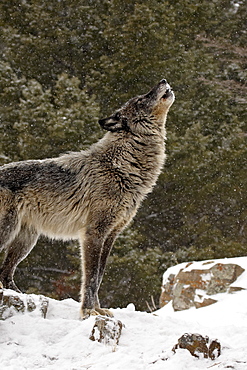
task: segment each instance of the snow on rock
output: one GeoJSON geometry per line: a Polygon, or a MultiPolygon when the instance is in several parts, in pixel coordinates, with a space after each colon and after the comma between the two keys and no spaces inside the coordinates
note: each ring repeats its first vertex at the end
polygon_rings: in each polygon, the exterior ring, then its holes
{"type": "Polygon", "coordinates": [[[225,292],[232,293],[246,288],[238,286],[231,286],[245,270],[240,264],[229,262],[236,259],[231,259],[227,260],[222,260],[208,261],[184,263],[168,269],[164,275],[163,282],[162,291],[160,299],[160,305],[161,307],[172,301],[173,310],[178,311],[188,309],[192,307],[200,308],[217,302],[217,294],[225,292]]]}
{"type": "MultiPolygon", "coordinates": [[[[79,320],[79,303],[71,299],[60,301],[49,299],[49,303],[46,318],[43,318],[38,309],[31,311],[26,310],[17,312],[12,316],[4,320],[0,320],[0,370],[33,370],[37,369],[48,370],[78,370],[82,369],[99,370],[156,370],[223,369],[247,370],[247,293],[245,289],[232,294],[222,293],[217,294],[217,303],[198,309],[194,307],[183,311],[174,312],[171,302],[154,313],[136,312],[133,303],[122,309],[113,309],[114,317],[124,324],[118,346],[113,347],[89,339],[95,322],[95,317],[91,317],[83,321],[79,320]],[[221,356],[213,360],[206,358],[197,358],[191,355],[186,349],[178,348],[173,352],[173,348],[184,333],[199,333],[202,337],[217,338],[221,344],[221,356]]],[[[247,258],[240,258],[225,260],[225,262],[238,264],[245,270],[232,285],[239,287],[247,288],[247,258]]],[[[39,304],[39,297],[30,294],[35,304],[39,304]]],[[[174,266],[174,270],[178,272],[181,267],[174,266]]],[[[24,295],[19,294],[20,299],[25,300],[24,295]]],[[[203,264],[198,264],[198,269],[203,264]]]]}
{"type": "Polygon", "coordinates": [[[95,318],[95,323],[91,334],[89,338],[94,341],[97,341],[106,345],[111,345],[113,349],[113,347],[118,345],[122,330],[123,326],[122,322],[113,318],[99,315],[95,318]]]}
{"type": "Polygon", "coordinates": [[[208,336],[203,337],[199,334],[196,334],[186,333],[178,339],[178,343],[173,347],[173,352],[175,353],[178,348],[186,349],[190,352],[192,356],[199,358],[200,358],[201,354],[204,358],[210,358],[213,360],[217,357],[219,357],[221,353],[221,346],[220,342],[216,339],[210,340],[208,336]]]}
{"type": "Polygon", "coordinates": [[[14,315],[18,312],[24,313],[25,312],[32,312],[37,309],[40,315],[45,318],[47,313],[49,302],[48,298],[41,296],[34,296],[22,294],[19,294],[13,291],[9,290],[5,290],[3,295],[3,290],[0,286],[0,320],[5,320],[10,317],[14,315]]]}

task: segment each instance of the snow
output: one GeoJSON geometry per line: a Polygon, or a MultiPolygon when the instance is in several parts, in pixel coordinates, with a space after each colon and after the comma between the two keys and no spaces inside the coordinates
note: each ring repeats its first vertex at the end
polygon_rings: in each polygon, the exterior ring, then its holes
{"type": "MultiPolygon", "coordinates": [[[[92,317],[85,320],[79,320],[79,303],[69,298],[60,302],[49,298],[49,306],[46,319],[42,318],[37,310],[30,313],[19,313],[5,320],[0,321],[0,370],[7,370],[41,369],[48,370],[77,370],[81,369],[102,370],[158,370],[165,369],[169,370],[208,369],[231,369],[240,370],[247,369],[247,292],[243,290],[230,294],[222,293],[211,297],[219,300],[215,304],[198,309],[193,308],[184,311],[174,312],[170,304],[153,313],[137,312],[133,304],[129,304],[126,308],[112,310],[116,319],[121,320],[124,326],[118,347],[107,346],[89,339],[96,318],[92,317]],[[192,357],[187,350],[178,349],[174,355],[172,349],[180,336],[187,332],[192,333],[198,333],[211,339],[217,338],[222,346],[222,355],[214,360],[192,357]]],[[[242,257],[231,259],[217,260],[213,262],[237,263],[246,269],[233,285],[247,288],[247,257],[242,257]]],[[[177,273],[183,264],[169,268],[169,273],[177,273]]],[[[213,267],[209,264],[204,265],[198,262],[196,268],[213,267]]],[[[39,297],[32,295],[34,300],[39,301],[39,297]]],[[[20,294],[20,299],[25,296],[20,294]]]]}

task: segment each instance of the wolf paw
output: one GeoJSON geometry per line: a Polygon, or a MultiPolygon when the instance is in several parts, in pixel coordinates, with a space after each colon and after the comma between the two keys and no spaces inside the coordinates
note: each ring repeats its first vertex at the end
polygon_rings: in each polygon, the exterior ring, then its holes
{"type": "Polygon", "coordinates": [[[99,315],[111,317],[114,317],[113,313],[108,309],[104,308],[96,307],[96,311],[97,311],[99,315]]]}
{"type": "Polygon", "coordinates": [[[109,310],[104,308],[100,308],[98,307],[94,309],[90,309],[82,308],[81,311],[81,319],[83,319],[83,320],[91,316],[95,316],[100,315],[105,316],[112,317],[114,316],[112,312],[109,310]]]}

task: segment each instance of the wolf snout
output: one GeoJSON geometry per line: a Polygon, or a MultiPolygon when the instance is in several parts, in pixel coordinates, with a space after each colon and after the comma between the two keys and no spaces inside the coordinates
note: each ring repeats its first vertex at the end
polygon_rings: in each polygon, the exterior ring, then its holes
{"type": "Polygon", "coordinates": [[[167,81],[166,79],[162,79],[159,83],[158,85],[160,89],[165,92],[165,95],[170,93],[172,89],[170,85],[167,81]]]}
{"type": "Polygon", "coordinates": [[[170,86],[168,86],[170,87],[166,89],[164,94],[163,94],[161,98],[165,100],[168,98],[172,97],[173,96],[174,96],[173,92],[170,86]]]}

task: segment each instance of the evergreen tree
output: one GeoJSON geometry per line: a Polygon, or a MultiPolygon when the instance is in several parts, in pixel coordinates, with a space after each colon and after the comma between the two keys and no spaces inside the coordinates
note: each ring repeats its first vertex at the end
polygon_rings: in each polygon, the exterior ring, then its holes
{"type": "Polygon", "coordinates": [[[0,164],[3,164],[9,161],[14,160],[18,160],[20,157],[17,144],[18,140],[16,131],[14,128],[14,124],[18,121],[19,113],[18,109],[20,100],[20,92],[25,82],[25,79],[17,77],[8,63],[0,62],[0,164]]]}
{"type": "Polygon", "coordinates": [[[61,74],[58,78],[53,90],[49,89],[44,90],[41,84],[35,80],[30,80],[22,91],[22,98],[19,105],[19,121],[15,125],[18,135],[20,150],[22,159],[56,156],[63,152],[70,150],[80,150],[85,148],[91,144],[99,138],[100,129],[97,121],[99,114],[99,109],[93,97],[89,97],[85,91],[80,88],[80,82],[78,78],[74,77],[70,77],[66,74],[61,74]]]}

